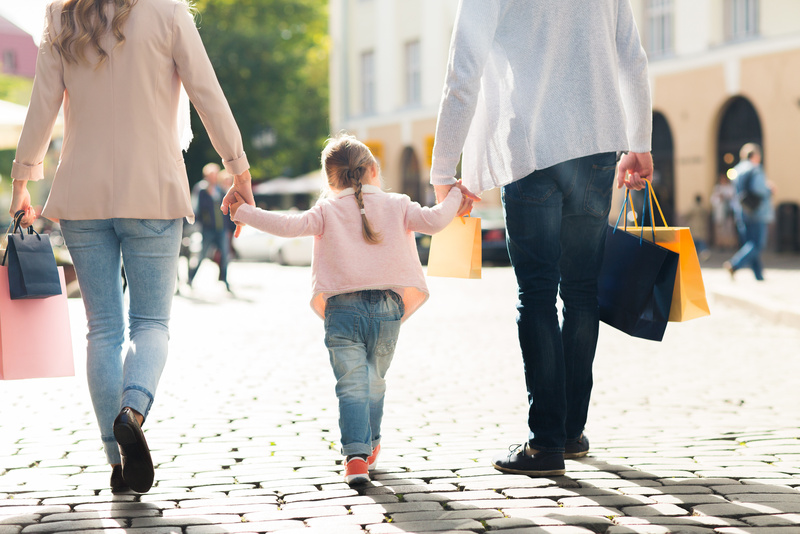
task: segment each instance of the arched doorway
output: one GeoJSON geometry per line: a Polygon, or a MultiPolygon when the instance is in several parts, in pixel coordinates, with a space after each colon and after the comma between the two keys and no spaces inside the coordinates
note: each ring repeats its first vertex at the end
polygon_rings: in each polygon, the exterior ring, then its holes
{"type": "Polygon", "coordinates": [[[748,99],[740,96],[732,98],[726,105],[721,117],[718,135],[717,152],[717,175],[725,174],[739,162],[739,150],[745,143],[752,142],[759,144],[762,148],[763,159],[767,160],[763,152],[762,131],[758,113],[748,99]]]}
{"type": "Polygon", "coordinates": [[[412,147],[406,147],[402,153],[401,160],[402,182],[402,192],[407,195],[413,200],[424,204],[422,196],[419,161],[412,147]]]}
{"type": "MultiPolygon", "coordinates": [[[[668,224],[676,224],[674,216],[675,208],[674,153],[673,139],[670,127],[664,115],[658,112],[653,112],[652,153],[654,167],[654,172],[652,181],[653,187],[668,224]]],[[[658,225],[662,221],[657,221],[658,225]]]]}

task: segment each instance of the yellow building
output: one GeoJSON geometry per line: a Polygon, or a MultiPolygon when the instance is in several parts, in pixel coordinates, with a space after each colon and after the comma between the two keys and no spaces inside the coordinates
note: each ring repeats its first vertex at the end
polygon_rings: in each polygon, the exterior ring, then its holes
{"type": "MultiPolygon", "coordinates": [[[[800,184],[794,150],[800,151],[800,0],[631,0],[649,60],[654,113],[653,154],[656,166],[654,184],[670,221],[679,222],[691,209],[698,194],[706,207],[717,179],[737,163],[739,148],[747,141],[763,145],[765,173],[776,185],[775,203],[800,204],[800,184]]],[[[380,158],[387,186],[427,203],[432,197],[428,181],[430,154],[457,0],[330,0],[331,63],[331,129],[346,129],[369,143],[380,158]]],[[[784,205],[778,212],[778,240],[797,242],[798,222],[789,219],[784,205]]],[[[488,194],[487,202],[497,202],[497,194],[488,194]]]]}

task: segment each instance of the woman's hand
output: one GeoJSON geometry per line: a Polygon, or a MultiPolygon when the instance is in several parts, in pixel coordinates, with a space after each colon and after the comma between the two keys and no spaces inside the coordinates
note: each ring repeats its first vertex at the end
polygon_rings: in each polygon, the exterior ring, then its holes
{"type": "MultiPolygon", "coordinates": [[[[233,184],[222,200],[221,209],[224,214],[229,214],[231,205],[238,201],[236,197],[238,193],[239,200],[250,205],[255,206],[254,198],[251,185],[251,176],[249,170],[239,175],[235,175],[233,184]]],[[[237,223],[237,227],[234,233],[234,237],[238,237],[241,231],[242,225],[237,223]]],[[[232,218],[233,213],[230,213],[232,218]]]]}
{"type": "Polygon", "coordinates": [[[12,185],[12,199],[9,213],[13,219],[16,213],[21,210],[25,212],[20,223],[21,227],[26,228],[30,226],[36,218],[36,214],[35,210],[31,205],[30,195],[27,189],[27,180],[13,180],[12,185]]]}

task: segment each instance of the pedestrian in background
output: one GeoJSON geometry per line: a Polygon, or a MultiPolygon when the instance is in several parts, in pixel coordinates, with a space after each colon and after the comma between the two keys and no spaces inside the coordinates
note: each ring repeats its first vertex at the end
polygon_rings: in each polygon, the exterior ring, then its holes
{"type": "Polygon", "coordinates": [[[761,255],[766,245],[768,228],[774,217],[772,198],[774,194],[774,186],[767,181],[763,168],[761,147],[755,143],[747,143],[740,149],[740,162],[734,167],[737,208],[736,212],[742,232],[742,246],[731,259],[723,264],[733,278],[736,271],[744,267],[751,267],[757,281],[764,281],[761,255]]]}
{"type": "Polygon", "coordinates": [[[734,198],[736,194],[734,186],[728,178],[725,173],[721,173],[717,182],[714,187],[711,197],[711,201],[714,227],[714,246],[726,249],[732,249],[737,248],[736,225],[734,218],[734,210],[733,206],[734,198]]]}
{"type": "Polygon", "coordinates": [[[492,463],[500,471],[538,476],[565,474],[564,459],[586,455],[590,447],[584,431],[592,386],[592,368],[599,327],[597,280],[601,266],[618,152],[626,152],[618,167],[618,184],[641,190],[654,171],[650,152],[652,119],[646,55],[642,48],[629,0],[460,0],[453,33],[443,97],[439,109],[430,179],[440,200],[455,181],[456,168],[463,151],[463,182],[474,193],[501,186],[509,253],[518,283],[518,332],[529,399],[528,436],[524,443],[493,459],[492,463]],[[559,324],[555,301],[559,292],[564,305],[563,324],[559,324]]]}
{"type": "Polygon", "coordinates": [[[453,187],[442,203],[432,208],[422,207],[407,196],[382,191],[379,165],[367,146],[350,135],[341,135],[329,140],[322,154],[322,165],[330,191],[312,209],[296,214],[279,214],[246,205],[238,197],[230,206],[233,220],[272,234],[285,237],[315,236],[312,260],[312,308],[325,322],[325,341],[336,380],[342,449],[345,460],[345,481],[352,485],[369,482],[369,471],[375,467],[380,448],[386,374],[393,357],[401,322],[406,320],[428,299],[428,291],[416,247],[414,232],[432,234],[444,228],[460,209],[462,196],[459,187],[453,187]]]}
{"type": "Polygon", "coordinates": [[[219,254],[219,280],[225,283],[226,287],[230,292],[230,286],[227,279],[227,272],[230,247],[229,235],[225,220],[229,217],[221,212],[220,208],[225,192],[219,182],[220,166],[215,163],[208,163],[203,168],[203,179],[195,185],[193,197],[195,198],[195,215],[201,227],[202,243],[201,250],[196,263],[188,268],[188,283],[191,287],[202,262],[207,259],[212,251],[219,254]]]}
{"type": "Polygon", "coordinates": [[[690,229],[698,256],[701,261],[706,261],[710,256],[710,252],[708,249],[708,239],[711,215],[709,210],[703,204],[701,195],[696,195],[694,204],[685,217],[686,224],[690,229]]]}
{"type": "Polygon", "coordinates": [[[60,161],[42,216],[59,222],[77,274],[88,321],[87,380],[107,460],[112,466],[111,491],[149,491],[154,479],[153,462],[141,427],[151,409],[167,355],[170,311],[176,280],[183,217],[194,217],[177,122],[182,81],[227,168],[237,177],[235,186],[242,197],[252,202],[249,167],[240,135],[186,3],[178,0],[56,0],[48,5],[31,101],[12,168],[13,192],[10,214],[24,209],[23,227],[31,226],[35,218],[26,182],[43,178],[42,162],[59,109],[64,105],[64,138],[60,161]],[[129,288],[128,347],[124,355],[126,317],[120,273],[123,264],[129,288]]]}

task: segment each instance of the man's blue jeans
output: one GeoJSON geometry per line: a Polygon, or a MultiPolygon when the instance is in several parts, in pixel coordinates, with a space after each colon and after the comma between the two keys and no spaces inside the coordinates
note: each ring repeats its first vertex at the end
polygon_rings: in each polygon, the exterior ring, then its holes
{"type": "Polygon", "coordinates": [[[529,400],[529,444],[535,450],[563,453],[566,442],[579,439],[585,425],[592,386],[592,369],[599,327],[597,280],[603,257],[616,163],[616,153],[603,153],[572,160],[541,170],[503,187],[502,196],[506,222],[509,254],[518,282],[518,330],[529,400]],[[560,324],[556,304],[558,293],[563,303],[563,324],[560,324]]]}
{"type": "Polygon", "coordinates": [[[739,251],[737,251],[730,261],[734,271],[744,267],[751,267],[757,280],[763,280],[763,264],[761,259],[761,255],[766,245],[767,237],[768,224],[760,221],[756,221],[744,214],[743,219],[745,229],[743,237],[744,244],[739,251]]]}
{"type": "Polygon", "coordinates": [[[100,429],[107,459],[110,464],[120,464],[120,455],[113,433],[113,422],[123,406],[129,407],[146,417],[154,399],[155,391],[166,361],[169,335],[168,326],[177,273],[178,256],[182,232],[182,220],[107,219],[103,220],[61,220],[62,232],[74,264],[86,311],[88,324],[87,377],[91,398],[100,429]],[[129,302],[128,321],[129,326],[128,347],[124,351],[126,322],[121,270],[123,262],[128,283],[129,302]]]}
{"type": "Polygon", "coordinates": [[[343,455],[371,455],[374,447],[380,443],[381,427],[386,386],[385,377],[393,357],[404,309],[402,300],[398,294],[388,290],[367,290],[332,296],[327,301],[325,315],[325,341],[336,380],[336,392],[339,402],[339,421],[343,455]]]}

